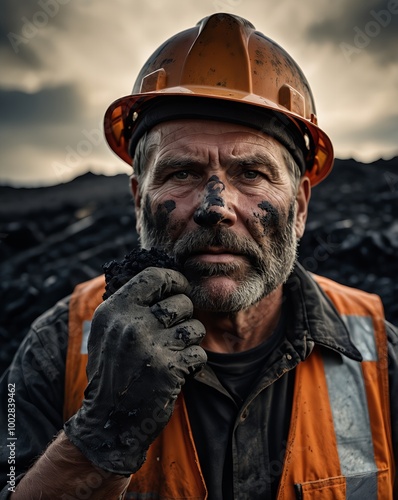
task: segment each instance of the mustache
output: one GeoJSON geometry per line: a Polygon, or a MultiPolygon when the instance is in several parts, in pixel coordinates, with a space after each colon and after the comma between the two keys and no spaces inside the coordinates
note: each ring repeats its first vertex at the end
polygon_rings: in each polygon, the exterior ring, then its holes
{"type": "Polygon", "coordinates": [[[226,252],[243,255],[256,267],[262,267],[263,253],[260,247],[247,237],[239,236],[227,229],[219,227],[217,228],[199,228],[193,232],[189,233],[185,235],[175,243],[173,250],[174,257],[179,264],[184,265],[187,259],[193,255],[208,250],[209,247],[223,248],[226,252]]]}

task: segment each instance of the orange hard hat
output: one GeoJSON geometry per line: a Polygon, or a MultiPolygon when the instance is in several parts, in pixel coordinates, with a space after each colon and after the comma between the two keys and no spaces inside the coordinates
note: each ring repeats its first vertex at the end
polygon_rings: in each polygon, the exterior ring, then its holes
{"type": "Polygon", "coordinates": [[[218,13],[205,18],[194,27],[177,34],[162,44],[149,58],[139,73],[131,95],[118,99],[109,106],[104,119],[105,136],[110,147],[118,156],[131,165],[135,146],[144,132],[162,121],[189,117],[233,121],[262,129],[261,123],[271,116],[276,117],[281,136],[283,130],[299,144],[304,163],[302,170],[314,185],[323,180],[332,168],[334,159],[332,143],[327,135],[318,127],[313,96],[308,82],[300,68],[284,49],[254,28],[251,23],[235,15],[218,13]]]}

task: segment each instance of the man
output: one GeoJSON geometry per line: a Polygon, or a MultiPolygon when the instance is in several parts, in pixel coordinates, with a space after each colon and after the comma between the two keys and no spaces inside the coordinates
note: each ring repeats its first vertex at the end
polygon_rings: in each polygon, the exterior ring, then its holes
{"type": "Polygon", "coordinates": [[[132,94],[113,103],[105,116],[105,132],[110,146],[123,159],[133,164],[132,189],[135,199],[137,226],[143,248],[157,247],[173,255],[183,272],[148,267],[103,302],[103,276],[83,285],[35,323],[3,381],[3,390],[15,404],[16,465],[7,463],[11,448],[4,448],[4,499],[11,492],[13,498],[206,498],[215,499],[398,498],[393,492],[397,452],[398,408],[397,331],[385,321],[379,298],[309,274],[296,263],[297,244],[304,230],[311,187],[325,178],[333,164],[332,146],[326,134],[318,127],[311,92],[305,77],[289,55],[242,18],[218,13],[167,41],[151,57],[139,75],[132,94]]]}

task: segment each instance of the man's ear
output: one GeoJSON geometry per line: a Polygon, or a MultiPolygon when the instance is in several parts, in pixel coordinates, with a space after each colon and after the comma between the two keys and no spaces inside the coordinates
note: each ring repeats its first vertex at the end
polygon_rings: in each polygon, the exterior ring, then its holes
{"type": "Polygon", "coordinates": [[[141,226],[141,197],[138,180],[137,179],[135,175],[133,174],[130,178],[130,186],[132,194],[133,194],[135,207],[136,225],[136,229],[138,234],[140,234],[141,226]]]}
{"type": "Polygon", "coordinates": [[[308,213],[308,206],[311,194],[311,186],[309,178],[306,175],[301,178],[296,198],[296,219],[295,226],[296,236],[299,240],[303,236],[308,213]]]}

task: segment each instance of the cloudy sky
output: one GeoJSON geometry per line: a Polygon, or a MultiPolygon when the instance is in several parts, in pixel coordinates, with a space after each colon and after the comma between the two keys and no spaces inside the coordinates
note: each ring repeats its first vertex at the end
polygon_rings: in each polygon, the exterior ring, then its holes
{"type": "Polygon", "coordinates": [[[388,158],[398,155],[398,0],[305,0],[163,0],[0,0],[1,9],[0,28],[1,33],[0,46],[0,183],[19,185],[49,185],[67,181],[89,170],[110,175],[130,170],[106,146],[102,134],[102,119],[105,110],[113,100],[130,92],[136,74],[149,55],[166,39],[179,31],[195,25],[201,18],[218,11],[234,13],[250,20],[258,30],[277,41],[294,57],[309,78],[316,100],[319,123],[330,136],[334,144],[337,158],[353,157],[361,161],[369,162],[381,157],[388,158]]]}

